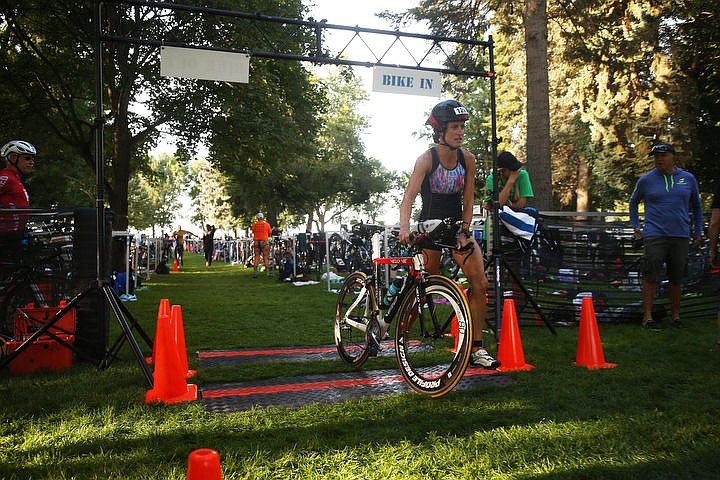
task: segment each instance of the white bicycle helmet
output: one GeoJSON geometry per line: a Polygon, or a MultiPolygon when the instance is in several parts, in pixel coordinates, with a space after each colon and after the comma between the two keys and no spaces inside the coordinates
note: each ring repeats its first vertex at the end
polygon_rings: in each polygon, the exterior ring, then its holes
{"type": "Polygon", "coordinates": [[[36,155],[37,152],[35,147],[31,144],[27,142],[20,140],[12,140],[3,146],[0,150],[0,157],[5,158],[12,153],[21,154],[36,155]]]}

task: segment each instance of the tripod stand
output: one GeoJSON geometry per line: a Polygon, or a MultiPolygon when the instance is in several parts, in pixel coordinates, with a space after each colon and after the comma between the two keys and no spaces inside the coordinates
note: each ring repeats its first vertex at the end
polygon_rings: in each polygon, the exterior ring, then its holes
{"type": "Polygon", "coordinates": [[[497,183],[493,191],[493,210],[491,218],[492,235],[488,235],[488,240],[492,239],[492,253],[489,258],[487,264],[493,264],[493,273],[495,297],[495,327],[496,340],[499,340],[498,333],[502,320],[502,308],[504,297],[504,291],[502,283],[502,273],[503,269],[510,274],[514,282],[524,294],[525,298],[532,306],[536,314],[553,334],[557,334],[554,328],[547,319],[531,293],[526,287],[519,275],[506,260],[500,233],[501,226],[501,222],[499,214],[499,204],[497,200],[497,183]]]}
{"type": "MultiPolygon", "coordinates": [[[[501,251],[502,247],[500,247],[499,252],[494,251],[487,263],[494,265],[496,275],[502,276],[501,272],[503,268],[509,273],[515,283],[522,291],[526,300],[531,304],[536,314],[553,334],[556,334],[555,329],[545,316],[541,308],[536,302],[532,294],[526,287],[518,274],[507,261],[501,251]],[[500,272],[497,271],[499,267],[500,272]]],[[[501,294],[500,296],[496,295],[496,319],[495,317],[496,327],[495,332],[497,336],[497,326],[502,319],[502,313],[498,299],[505,296],[501,294]]],[[[495,279],[496,293],[498,285],[502,286],[502,280],[495,279]]]]}

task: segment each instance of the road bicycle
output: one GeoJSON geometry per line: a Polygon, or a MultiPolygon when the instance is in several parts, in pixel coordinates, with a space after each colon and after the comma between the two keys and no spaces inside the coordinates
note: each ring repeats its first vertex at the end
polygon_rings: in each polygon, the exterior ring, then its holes
{"type": "Polygon", "coordinates": [[[425,272],[422,249],[430,246],[455,248],[441,243],[444,237],[457,231],[459,224],[449,219],[423,221],[412,229],[417,233],[407,257],[381,257],[373,259],[374,271],[370,274],[360,271],[353,272],[345,279],[338,296],[334,327],[334,333],[337,350],[342,360],[359,368],[368,358],[377,355],[381,347],[381,341],[388,337],[389,330],[395,320],[394,348],[396,360],[405,382],[416,392],[433,397],[440,397],[453,389],[463,376],[470,360],[473,330],[467,297],[461,288],[449,278],[425,272]],[[410,270],[403,280],[399,291],[388,305],[384,304],[388,288],[383,285],[381,267],[385,266],[400,266],[410,270]]]}

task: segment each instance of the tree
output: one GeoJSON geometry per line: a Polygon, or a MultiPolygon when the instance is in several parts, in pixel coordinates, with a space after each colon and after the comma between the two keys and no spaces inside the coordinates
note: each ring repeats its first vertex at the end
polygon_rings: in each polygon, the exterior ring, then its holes
{"type": "Polygon", "coordinates": [[[649,0],[639,0],[632,2],[619,2],[593,1],[566,5],[565,17],[559,22],[561,39],[560,44],[564,45],[565,75],[561,80],[572,86],[574,108],[587,128],[587,178],[578,177],[578,186],[587,183],[593,194],[588,203],[595,208],[612,208],[615,199],[626,199],[639,175],[648,169],[646,159],[651,144],[661,139],[680,144],[691,132],[687,110],[690,98],[682,86],[685,74],[672,67],[672,55],[666,46],[670,43],[659,34],[667,16],[660,4],[649,0]]]}
{"type": "Polygon", "coordinates": [[[304,164],[295,164],[297,178],[303,178],[302,185],[305,190],[303,205],[311,213],[308,222],[314,219],[320,231],[325,231],[325,224],[332,221],[350,209],[363,209],[372,216],[376,216],[382,205],[379,201],[371,202],[371,198],[388,191],[393,177],[377,159],[365,157],[365,148],[360,136],[367,125],[367,119],[358,113],[360,104],[368,98],[359,81],[346,66],[331,71],[322,82],[328,106],[321,118],[322,126],[317,137],[318,155],[304,164]]]}
{"type": "Polygon", "coordinates": [[[166,228],[171,227],[175,219],[177,212],[180,207],[180,198],[187,175],[185,167],[173,157],[162,153],[160,156],[151,158],[147,170],[135,174],[129,184],[129,225],[139,230],[151,228],[155,237],[155,227],[166,228]]]}
{"type": "MultiPolygon", "coordinates": [[[[523,23],[519,27],[515,21],[514,3],[491,0],[475,2],[454,2],[450,0],[423,0],[417,8],[409,10],[405,17],[428,21],[432,34],[470,38],[485,39],[490,28],[490,19],[498,24],[502,34],[512,38],[520,27],[524,33],[524,49],[513,53],[523,54],[526,62],[522,77],[525,81],[527,102],[523,102],[527,109],[525,113],[526,145],[520,145],[527,152],[528,170],[532,172],[535,193],[534,206],[543,209],[549,208],[552,200],[552,180],[550,164],[550,151],[547,58],[547,17],[545,0],[524,0],[523,23]]],[[[499,130],[504,129],[512,134],[505,137],[507,143],[499,149],[513,149],[508,140],[515,136],[517,122],[522,123],[522,116],[513,111],[507,116],[498,110],[499,130]]],[[[516,87],[519,79],[513,70],[504,71],[496,66],[497,82],[511,82],[516,87]]],[[[451,79],[451,83],[462,82],[466,79],[451,79]]],[[[507,59],[518,59],[517,54],[507,59]]]]}
{"type": "MultiPolygon", "coordinates": [[[[0,79],[12,92],[15,103],[7,106],[13,111],[34,114],[33,120],[45,123],[46,129],[94,171],[94,101],[93,2],[74,2],[67,0],[40,0],[33,2],[3,2],[0,12],[3,20],[0,79]]],[[[105,197],[114,213],[112,229],[125,230],[128,225],[128,179],[148,160],[144,153],[154,145],[161,126],[182,133],[178,155],[181,160],[188,160],[193,147],[211,131],[210,119],[230,113],[218,91],[227,87],[223,84],[182,79],[158,78],[159,58],[157,47],[117,41],[105,42],[103,52],[103,83],[105,119],[105,140],[105,197]],[[142,109],[136,102],[143,99],[142,109]]],[[[236,43],[262,40],[272,42],[280,35],[286,39],[281,26],[260,31],[254,25],[236,19],[158,9],[151,6],[103,3],[103,28],[107,34],[118,37],[171,38],[181,42],[206,44],[236,38],[236,43]]],[[[295,95],[304,88],[306,75],[288,75],[277,78],[265,77],[276,72],[258,68],[254,71],[255,111],[273,111],[271,99],[278,96],[297,96],[299,103],[307,101],[309,94],[295,95]]],[[[300,16],[303,8],[300,0],[265,2],[259,7],[252,1],[230,1],[230,5],[240,10],[262,9],[268,15],[300,16]]],[[[284,125],[276,124],[275,138],[293,135],[284,125]]],[[[292,112],[280,108],[273,113],[292,124],[292,112]]],[[[277,152],[260,150],[256,158],[260,161],[277,152]]],[[[299,48],[303,48],[304,38],[294,38],[299,48]]],[[[236,47],[251,49],[254,45],[244,44],[236,47]]],[[[263,118],[250,116],[245,122],[263,118]]]]}
{"type": "Polygon", "coordinates": [[[229,231],[235,231],[240,225],[240,220],[233,215],[227,192],[227,178],[207,160],[194,160],[190,165],[191,184],[189,194],[196,212],[192,218],[193,221],[201,225],[208,223],[214,225],[218,228],[229,231]]]}
{"type": "Polygon", "coordinates": [[[536,208],[546,210],[550,209],[552,202],[552,181],[550,159],[550,120],[549,105],[548,50],[547,7],[546,0],[525,0],[525,6],[523,14],[525,37],[526,59],[527,117],[527,153],[528,169],[533,179],[534,198],[533,204],[536,208]]]}
{"type": "Polygon", "coordinates": [[[684,89],[690,93],[692,100],[687,116],[694,121],[694,128],[692,145],[693,153],[692,157],[687,156],[688,166],[698,179],[705,192],[712,192],[715,184],[720,182],[720,164],[717,160],[717,154],[720,149],[720,64],[718,57],[720,45],[720,15],[715,0],[695,0],[674,3],[670,13],[676,21],[664,24],[663,34],[672,39],[671,55],[676,61],[676,70],[686,73],[684,89]]]}

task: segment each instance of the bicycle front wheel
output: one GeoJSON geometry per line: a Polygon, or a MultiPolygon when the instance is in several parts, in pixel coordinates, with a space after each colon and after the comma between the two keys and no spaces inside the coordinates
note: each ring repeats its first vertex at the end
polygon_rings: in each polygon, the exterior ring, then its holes
{"type": "Polygon", "coordinates": [[[420,301],[415,289],[404,297],[398,313],[395,338],[396,358],[402,375],[407,384],[416,392],[433,397],[440,397],[453,389],[463,376],[470,360],[473,329],[467,298],[458,285],[448,278],[437,275],[430,275],[418,285],[420,301]]]}
{"type": "Polygon", "coordinates": [[[373,316],[377,311],[373,285],[368,279],[366,274],[362,272],[355,272],[346,277],[338,296],[334,327],[335,342],[337,350],[342,360],[356,367],[361,366],[367,359],[369,355],[368,330],[373,316]]]}

